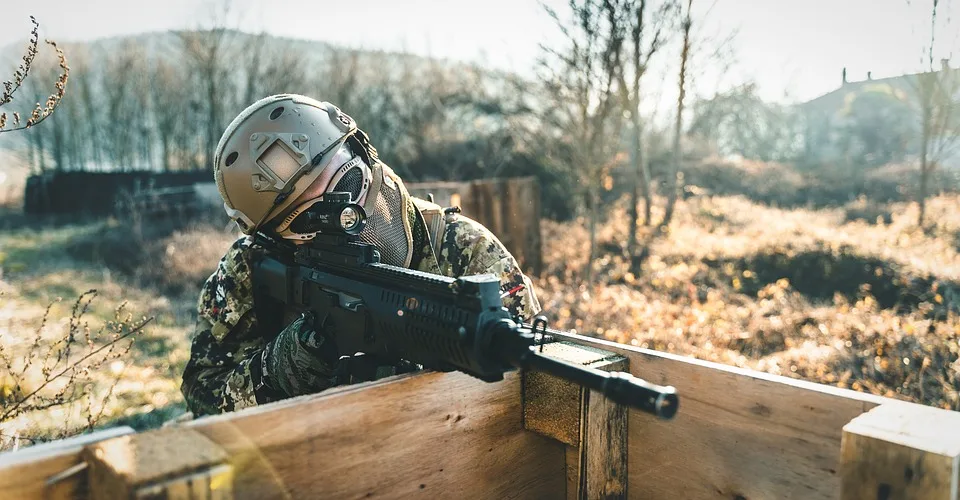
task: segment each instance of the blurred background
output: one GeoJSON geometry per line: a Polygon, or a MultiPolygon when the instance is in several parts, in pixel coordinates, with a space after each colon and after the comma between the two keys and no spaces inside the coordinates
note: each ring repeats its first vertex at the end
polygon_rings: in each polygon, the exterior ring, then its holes
{"type": "Polygon", "coordinates": [[[189,354],[198,290],[238,233],[225,216],[213,183],[210,158],[224,128],[245,106],[266,95],[290,92],[333,102],[357,120],[384,158],[419,196],[431,193],[491,227],[518,258],[532,279],[551,326],[625,343],[960,411],[960,256],[960,61],[956,1],[861,0],[792,2],[784,0],[529,0],[370,2],[233,1],[101,2],[86,5],[58,0],[4,5],[0,10],[0,123],[0,450],[119,424],[148,429],[185,413],[178,379],[189,354]]]}

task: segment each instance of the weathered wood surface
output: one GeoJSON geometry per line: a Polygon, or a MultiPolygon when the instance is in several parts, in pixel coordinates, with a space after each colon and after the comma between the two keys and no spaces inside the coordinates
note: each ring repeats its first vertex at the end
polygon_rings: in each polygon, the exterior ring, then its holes
{"type": "Polygon", "coordinates": [[[517,260],[524,270],[536,274],[542,269],[542,248],[540,224],[541,214],[541,192],[537,179],[532,177],[486,179],[466,182],[443,182],[411,183],[406,185],[411,194],[426,199],[428,193],[434,195],[434,201],[442,206],[460,206],[464,215],[478,221],[493,232],[517,260]]]}
{"type": "Polygon", "coordinates": [[[844,427],[842,446],[842,500],[853,500],[865,498],[884,500],[909,499],[940,500],[957,500],[960,487],[960,412],[909,404],[886,403],[857,417],[844,427]]]}
{"type": "MultiPolygon", "coordinates": [[[[580,500],[606,499],[628,499],[629,458],[628,453],[628,409],[624,406],[614,403],[600,393],[592,390],[585,391],[583,407],[583,427],[580,450],[581,475],[580,500]]],[[[597,368],[608,371],[626,371],[628,367],[625,357],[597,368]]]]}
{"type": "MultiPolygon", "coordinates": [[[[525,498],[563,498],[569,476],[565,472],[566,455],[563,444],[521,429],[519,376],[511,373],[503,383],[486,384],[459,373],[407,376],[191,422],[185,425],[205,434],[234,457],[238,495],[286,498],[305,492],[335,496],[468,497],[477,496],[525,498]]],[[[628,359],[631,373],[657,383],[675,385],[681,398],[677,418],[666,422],[632,410],[629,415],[628,490],[630,498],[720,498],[737,499],[841,498],[840,457],[843,427],[853,419],[889,399],[571,335],[568,339],[621,354],[628,359]]],[[[0,498],[42,498],[44,480],[79,463],[79,447],[41,456],[0,454],[0,498]]],[[[77,474],[61,481],[53,498],[69,498],[85,474],[77,474]]]]}
{"type": "Polygon", "coordinates": [[[443,207],[457,206],[461,205],[462,197],[467,188],[467,183],[463,182],[445,181],[439,181],[435,182],[405,183],[409,193],[412,195],[422,199],[428,199],[428,195],[432,195],[435,203],[443,207]]]}
{"type": "Polygon", "coordinates": [[[302,498],[307,496],[329,498],[562,498],[565,493],[563,444],[524,430],[521,421],[520,375],[510,372],[502,382],[487,384],[460,373],[426,373],[344,388],[329,394],[298,398],[233,414],[201,419],[187,424],[224,448],[230,455],[235,474],[235,498],[302,498]]]}
{"type": "Polygon", "coordinates": [[[463,213],[480,222],[494,233],[511,252],[523,269],[534,274],[539,273],[542,267],[542,248],[540,222],[541,214],[541,205],[539,184],[536,178],[492,179],[470,183],[468,192],[462,195],[463,213]]]}
{"type": "Polygon", "coordinates": [[[235,498],[232,490],[233,478],[233,471],[232,466],[224,464],[183,476],[179,476],[156,483],[147,485],[137,489],[134,498],[141,500],[231,500],[235,498]]]}
{"type": "Polygon", "coordinates": [[[122,426],[89,434],[34,446],[15,452],[6,452],[0,456],[0,499],[65,499],[77,497],[82,489],[86,472],[82,469],[75,469],[76,473],[64,476],[62,480],[47,485],[48,480],[82,463],[81,454],[84,446],[94,442],[135,432],[131,427],[122,426]]]}
{"type": "Polygon", "coordinates": [[[88,465],[89,496],[94,500],[143,498],[189,499],[195,494],[204,499],[213,496],[220,498],[229,498],[232,485],[231,467],[225,464],[228,457],[225,451],[203,435],[190,429],[168,427],[154,431],[123,436],[103,441],[86,447],[83,453],[83,459],[88,465]]]}
{"type": "Polygon", "coordinates": [[[628,357],[631,374],[653,382],[676,387],[680,398],[679,411],[673,420],[665,422],[640,412],[629,411],[629,463],[628,490],[631,498],[737,499],[837,499],[840,494],[840,449],[843,426],[862,413],[890,399],[663,353],[575,335],[560,335],[565,338],[610,350],[628,357]]]}
{"type": "MultiPolygon", "coordinates": [[[[566,444],[567,499],[604,499],[627,498],[627,468],[628,414],[626,408],[611,402],[599,392],[586,390],[577,385],[538,371],[524,373],[523,402],[524,426],[528,429],[552,438],[566,444]]],[[[608,371],[626,371],[627,358],[609,351],[567,342],[553,342],[543,346],[543,354],[572,363],[608,371]]]]}

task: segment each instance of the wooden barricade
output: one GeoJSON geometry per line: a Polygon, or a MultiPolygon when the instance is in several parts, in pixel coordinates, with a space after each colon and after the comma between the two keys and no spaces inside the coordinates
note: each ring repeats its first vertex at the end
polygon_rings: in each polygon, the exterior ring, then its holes
{"type": "Polygon", "coordinates": [[[597,395],[548,380],[536,373],[508,373],[502,382],[485,383],[458,372],[409,374],[174,425],[151,431],[29,455],[0,454],[0,498],[94,498],[99,497],[202,498],[471,498],[808,499],[957,499],[960,413],[943,410],[574,335],[560,335],[565,343],[546,345],[546,354],[603,369],[624,369],[651,382],[675,385],[680,396],[679,413],[670,422],[611,404],[597,395]],[[163,467],[144,465],[162,455],[163,467]]]}
{"type": "Polygon", "coordinates": [[[412,183],[407,185],[408,190],[415,196],[426,199],[429,194],[433,195],[434,201],[442,206],[460,206],[464,215],[476,220],[492,231],[515,257],[524,271],[537,275],[542,268],[542,249],[540,225],[541,213],[541,202],[539,185],[534,177],[488,179],[465,182],[412,183]]]}

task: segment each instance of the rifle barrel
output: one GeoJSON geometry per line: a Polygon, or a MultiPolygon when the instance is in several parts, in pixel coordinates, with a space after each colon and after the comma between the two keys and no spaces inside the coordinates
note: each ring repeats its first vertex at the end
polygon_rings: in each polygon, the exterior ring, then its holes
{"type": "Polygon", "coordinates": [[[623,372],[607,372],[594,368],[574,364],[539,354],[531,349],[530,355],[524,357],[526,362],[525,368],[533,368],[573,382],[601,393],[608,398],[618,403],[656,416],[666,420],[672,419],[677,412],[679,403],[675,388],[671,386],[660,386],[623,372]]]}

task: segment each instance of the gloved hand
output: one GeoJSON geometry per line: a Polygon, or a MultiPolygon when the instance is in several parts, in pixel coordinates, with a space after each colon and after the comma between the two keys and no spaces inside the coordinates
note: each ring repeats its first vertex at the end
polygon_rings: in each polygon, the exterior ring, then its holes
{"type": "Polygon", "coordinates": [[[261,361],[264,383],[275,390],[283,393],[290,397],[317,392],[335,385],[336,379],[335,371],[339,360],[339,352],[333,341],[316,330],[312,316],[306,314],[292,322],[272,341],[265,347],[261,361]]]}

